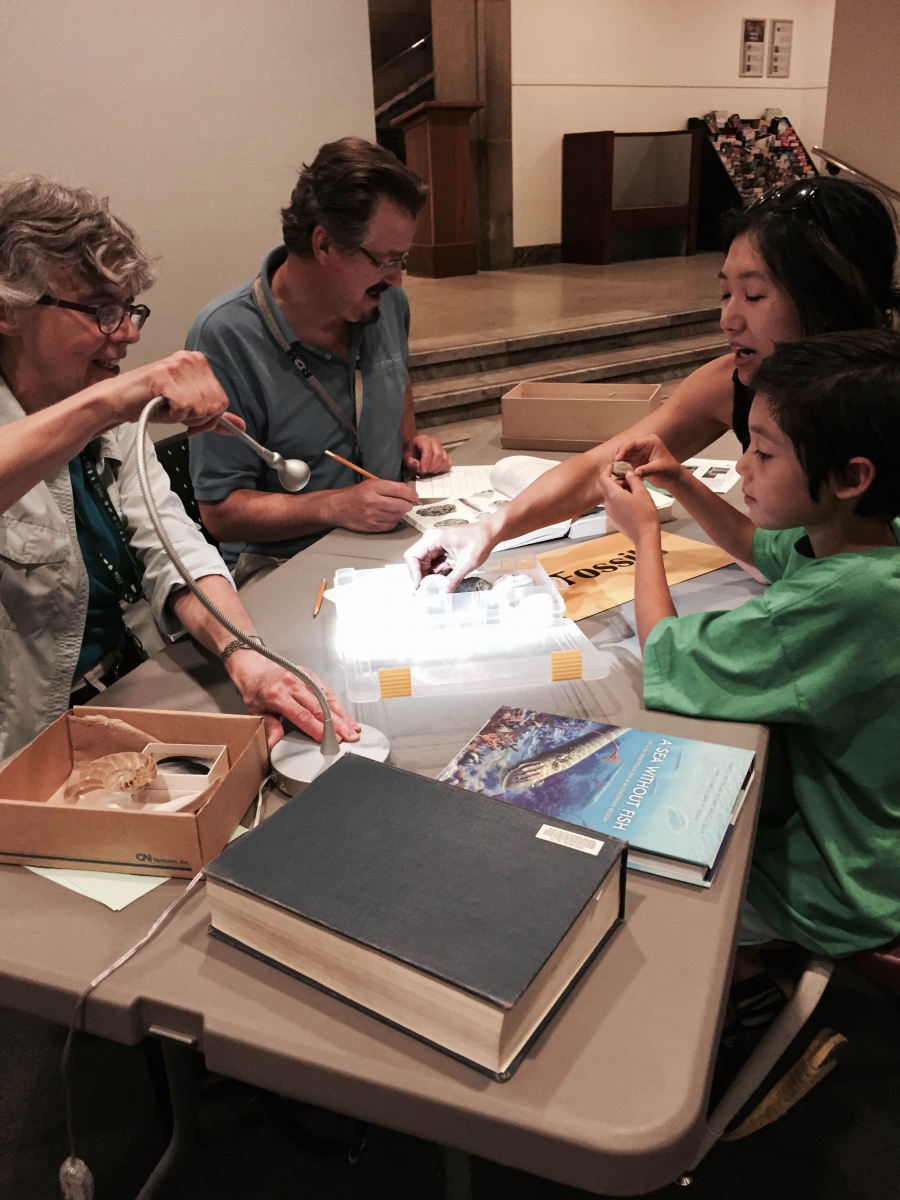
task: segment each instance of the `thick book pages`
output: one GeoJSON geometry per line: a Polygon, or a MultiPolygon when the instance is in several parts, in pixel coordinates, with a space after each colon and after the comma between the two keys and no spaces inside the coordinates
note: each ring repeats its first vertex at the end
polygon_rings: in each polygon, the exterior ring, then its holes
{"type": "Polygon", "coordinates": [[[348,754],[260,826],[227,848],[207,869],[212,932],[498,1077],[504,1079],[622,916],[624,843],[615,838],[586,837],[562,821],[553,821],[384,765],[348,754]]]}
{"type": "Polygon", "coordinates": [[[501,707],[441,773],[442,780],[581,827],[585,831],[625,838],[630,844],[628,866],[671,878],[709,886],[752,775],[754,752],[749,750],[517,708],[501,707]]]}
{"type": "MultiPolygon", "coordinates": [[[[505,457],[491,467],[456,467],[444,475],[417,481],[415,485],[422,502],[411,510],[404,519],[414,527],[423,532],[448,526],[474,523],[516,496],[547,471],[558,465],[555,461],[520,455],[505,457]],[[468,492],[460,485],[464,482],[470,486],[468,492]]],[[[571,526],[568,519],[497,544],[496,549],[501,551],[565,536],[571,526]]]]}

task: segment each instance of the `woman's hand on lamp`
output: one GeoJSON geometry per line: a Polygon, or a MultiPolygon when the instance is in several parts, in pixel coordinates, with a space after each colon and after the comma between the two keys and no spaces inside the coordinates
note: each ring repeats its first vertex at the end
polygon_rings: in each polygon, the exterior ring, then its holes
{"type": "MultiPolygon", "coordinates": [[[[322,710],[314,694],[292,673],[251,650],[243,650],[233,653],[227,660],[226,667],[250,714],[264,716],[269,751],[283,736],[282,717],[286,717],[299,729],[320,742],[323,730],[322,710]]],[[[351,742],[359,740],[360,727],[349,714],[333,691],[326,686],[314,672],[306,671],[323,691],[331,709],[334,728],[340,740],[351,742]]]]}
{"type": "Polygon", "coordinates": [[[238,417],[226,413],[229,400],[203,354],[179,350],[166,358],[121,374],[113,380],[96,385],[91,389],[104,404],[108,413],[108,428],[121,423],[138,420],[145,405],[156,396],[163,396],[167,402],[153,413],[153,420],[162,423],[182,423],[191,435],[216,430],[220,415],[242,430],[245,423],[238,417]]]}

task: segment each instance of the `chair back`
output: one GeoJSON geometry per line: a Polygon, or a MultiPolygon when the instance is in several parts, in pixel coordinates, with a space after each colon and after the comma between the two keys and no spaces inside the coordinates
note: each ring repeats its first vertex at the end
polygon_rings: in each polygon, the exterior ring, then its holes
{"type": "Polygon", "coordinates": [[[154,444],[158,460],[169,477],[171,488],[181,500],[189,517],[197,523],[207,541],[218,549],[220,543],[208,532],[201,519],[199,507],[193,490],[189,466],[189,440],[187,434],[181,433],[166,438],[154,444]]]}

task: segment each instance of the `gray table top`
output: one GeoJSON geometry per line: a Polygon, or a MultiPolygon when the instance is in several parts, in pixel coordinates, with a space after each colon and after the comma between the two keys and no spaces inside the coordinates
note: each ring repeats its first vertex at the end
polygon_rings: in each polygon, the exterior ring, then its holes
{"type": "MultiPolygon", "coordinates": [[[[686,1167],[703,1130],[710,1066],[716,1050],[738,914],[746,881],[761,778],[760,769],[713,887],[705,890],[630,872],[625,922],[510,1081],[498,1084],[379,1022],[208,937],[206,894],[194,896],[156,940],[99,987],[86,1006],[86,1029],[131,1044],[154,1028],[195,1040],[210,1069],[593,1191],[625,1195],[654,1190],[686,1167]]],[[[630,629],[630,605],[579,623],[609,661],[605,679],[423,699],[399,699],[351,707],[356,716],[388,734],[395,765],[433,776],[502,702],[753,748],[762,767],[767,734],[758,726],[695,720],[642,710],[640,663],[630,629]]],[[[0,1003],[68,1023],[75,998],[91,978],[137,940],[184,885],[171,880],[118,914],[17,867],[0,867],[0,1003]]],[[[266,643],[322,674],[340,689],[332,606],[327,602],[314,622],[310,613],[319,582],[340,566],[367,566],[399,559],[416,534],[404,529],[374,537],[336,530],[252,589],[246,603],[266,643]]],[[[104,704],[242,712],[239,699],[216,661],[186,641],[168,649],[103,694],[104,704]]],[[[736,606],[758,588],[738,567],[730,567],[677,587],[679,611],[736,606]]],[[[491,462],[502,454],[489,438],[478,438],[454,454],[455,461],[491,462]]],[[[680,520],[667,528],[690,535],[698,531],[680,520]]]]}

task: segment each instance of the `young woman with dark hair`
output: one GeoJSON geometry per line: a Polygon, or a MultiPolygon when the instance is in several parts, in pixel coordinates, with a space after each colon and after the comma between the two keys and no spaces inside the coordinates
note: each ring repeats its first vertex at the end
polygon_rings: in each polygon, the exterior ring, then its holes
{"type": "Polygon", "coordinates": [[[747,428],[754,374],[778,343],[792,343],[806,336],[839,330],[890,327],[899,304],[894,282],[897,237],[893,216],[882,200],[868,189],[847,180],[824,177],[796,182],[770,192],[746,210],[732,215],[724,226],[727,254],[720,276],[722,292],[721,324],[731,351],[699,368],[683,381],[657,411],[614,439],[566,462],[541,477],[489,521],[429,533],[407,552],[406,558],[415,579],[432,572],[447,574],[450,589],[483,561],[498,542],[587,511],[601,502],[600,474],[621,442],[649,435],[659,436],[680,461],[694,455],[732,427],[745,448],[750,438],[747,428]]]}

